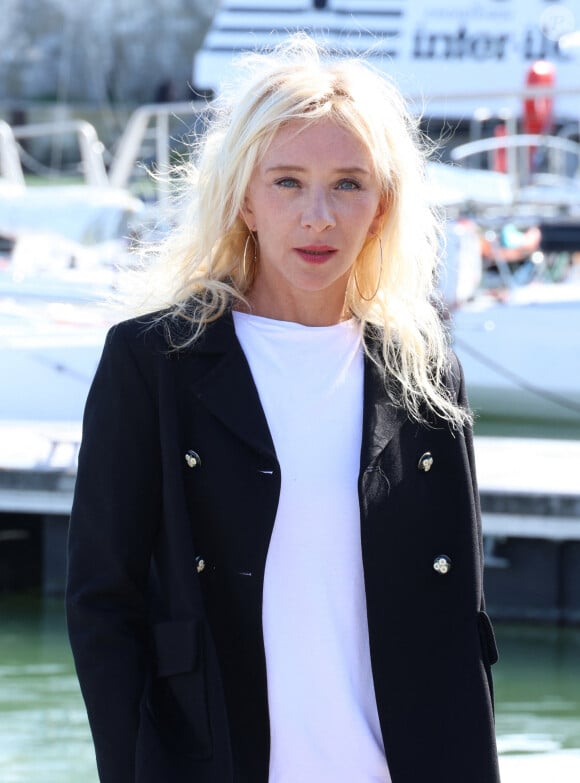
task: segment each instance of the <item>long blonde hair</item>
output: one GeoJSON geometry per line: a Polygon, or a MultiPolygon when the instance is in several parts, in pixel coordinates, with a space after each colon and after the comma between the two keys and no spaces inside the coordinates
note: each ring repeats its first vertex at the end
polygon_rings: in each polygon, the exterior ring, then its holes
{"type": "Polygon", "coordinates": [[[161,318],[188,319],[190,328],[180,347],[194,343],[208,324],[236,305],[248,306],[245,296],[253,281],[260,254],[254,252],[254,238],[240,215],[251,174],[281,125],[298,118],[310,122],[329,117],[358,137],[370,154],[386,208],[379,238],[367,240],[353,267],[346,293],[346,306],[366,328],[365,332],[381,336],[383,372],[398,381],[399,401],[416,420],[424,419],[426,408],[458,427],[469,421],[470,412],[456,405],[444,379],[449,370],[446,334],[433,302],[441,241],[440,220],[429,202],[424,169],[427,145],[396,86],[362,59],[334,59],[304,34],[292,36],[269,53],[247,54],[237,62],[238,78],[227,87],[213,105],[210,127],[189,162],[179,173],[182,216],[179,224],[154,251],[144,278],[149,294],[141,310],[167,308],[161,318]]]}

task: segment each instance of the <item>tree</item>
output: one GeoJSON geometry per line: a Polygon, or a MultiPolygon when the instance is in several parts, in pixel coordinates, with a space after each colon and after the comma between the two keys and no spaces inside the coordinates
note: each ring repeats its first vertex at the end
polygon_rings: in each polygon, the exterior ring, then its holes
{"type": "Polygon", "coordinates": [[[153,101],[161,84],[170,84],[172,93],[177,99],[191,97],[189,85],[193,55],[201,44],[220,0],[121,0],[18,0],[4,0],[3,24],[0,30],[0,99],[13,101],[48,98],[65,102],[86,102],[98,104],[111,100],[124,103],[140,103],[153,101]]]}

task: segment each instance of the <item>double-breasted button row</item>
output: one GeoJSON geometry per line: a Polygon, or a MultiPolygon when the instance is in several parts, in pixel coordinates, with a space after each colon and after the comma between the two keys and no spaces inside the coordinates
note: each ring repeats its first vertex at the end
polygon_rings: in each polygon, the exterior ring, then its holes
{"type": "MultiPolygon", "coordinates": [[[[422,454],[417,464],[418,469],[424,472],[429,472],[434,464],[434,460],[431,452],[427,451],[422,454]]],[[[192,449],[190,449],[184,454],[185,461],[189,468],[193,468],[201,466],[201,459],[198,453],[192,449]]],[[[274,471],[271,469],[262,469],[258,472],[268,475],[272,475],[274,471]]]]}

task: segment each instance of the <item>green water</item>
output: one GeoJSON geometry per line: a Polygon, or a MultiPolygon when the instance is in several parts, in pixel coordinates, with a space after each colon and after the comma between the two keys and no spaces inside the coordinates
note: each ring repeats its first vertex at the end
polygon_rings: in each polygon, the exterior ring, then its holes
{"type": "Polygon", "coordinates": [[[97,778],[85,715],[67,643],[61,602],[16,597],[0,600],[0,780],[5,783],[97,783],[97,778]]]}
{"type": "Polygon", "coordinates": [[[474,432],[475,436],[492,436],[508,438],[530,438],[564,440],[580,440],[580,417],[566,421],[532,421],[524,419],[495,419],[480,417],[475,419],[474,432]]]}
{"type": "MultiPolygon", "coordinates": [[[[67,643],[61,601],[12,597],[0,599],[0,780],[4,783],[96,783],[97,779],[89,733],[67,643]]],[[[577,783],[580,779],[580,629],[499,625],[497,631],[501,659],[495,668],[498,743],[501,755],[503,783],[530,783],[550,779],[557,783],[577,783]]]]}

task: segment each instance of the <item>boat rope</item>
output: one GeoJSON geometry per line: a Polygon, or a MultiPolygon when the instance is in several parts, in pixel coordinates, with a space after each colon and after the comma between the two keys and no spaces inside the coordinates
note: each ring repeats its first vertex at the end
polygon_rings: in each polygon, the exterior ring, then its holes
{"type": "Polygon", "coordinates": [[[78,161],[67,166],[62,166],[58,168],[44,164],[28,152],[21,143],[17,143],[18,148],[22,163],[34,175],[46,177],[50,179],[57,179],[64,176],[77,175],[81,172],[81,165],[78,161]]]}
{"type": "Polygon", "coordinates": [[[63,363],[38,354],[32,354],[31,357],[39,363],[44,365],[58,374],[63,374],[75,380],[85,384],[89,383],[90,385],[93,376],[80,372],[69,366],[63,363]]]}
{"type": "Polygon", "coordinates": [[[544,388],[535,385],[530,383],[524,378],[488,356],[480,351],[476,349],[460,338],[454,336],[453,340],[456,345],[475,359],[509,380],[521,389],[527,392],[561,407],[580,415],[580,405],[573,400],[544,388]]]}

